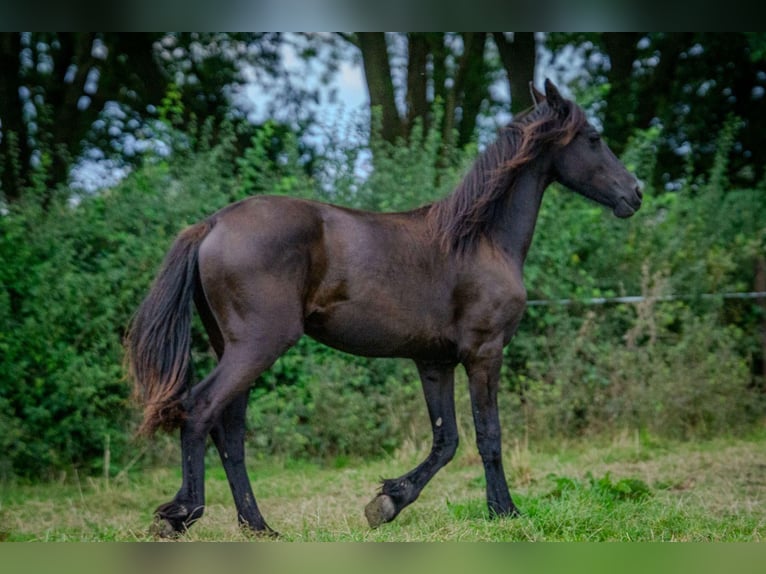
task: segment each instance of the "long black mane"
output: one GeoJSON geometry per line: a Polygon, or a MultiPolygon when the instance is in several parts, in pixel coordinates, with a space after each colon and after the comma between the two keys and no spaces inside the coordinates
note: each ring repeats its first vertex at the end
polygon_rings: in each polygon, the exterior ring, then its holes
{"type": "Polygon", "coordinates": [[[477,159],[467,174],[450,195],[432,205],[428,213],[429,223],[440,244],[446,251],[461,252],[470,251],[502,212],[502,203],[513,186],[521,168],[536,158],[548,144],[566,145],[586,122],[585,114],[580,107],[566,99],[564,109],[555,109],[543,102],[521,114],[508,125],[501,129],[497,138],[477,159]]]}

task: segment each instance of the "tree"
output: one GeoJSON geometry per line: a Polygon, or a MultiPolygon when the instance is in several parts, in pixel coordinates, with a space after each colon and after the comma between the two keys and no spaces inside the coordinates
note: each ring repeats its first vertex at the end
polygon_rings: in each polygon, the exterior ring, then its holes
{"type": "Polygon", "coordinates": [[[124,159],[126,155],[115,140],[132,126],[137,138],[150,138],[154,135],[145,127],[170,91],[178,95],[173,120],[179,129],[188,129],[194,122],[212,118],[217,126],[232,110],[229,95],[233,86],[245,82],[241,72],[246,65],[256,66],[263,75],[280,74],[282,36],[278,34],[44,33],[2,33],[0,37],[0,63],[4,72],[0,77],[0,190],[7,203],[18,200],[36,172],[43,174],[48,196],[61,183],[66,182],[72,163],[89,147],[98,147],[108,154],[116,151],[124,159]],[[104,116],[108,102],[129,120],[113,122],[109,129],[94,129],[95,122],[104,116]]]}
{"type": "Polygon", "coordinates": [[[605,137],[619,154],[636,128],[644,129],[652,125],[662,125],[663,131],[655,173],[643,176],[650,177],[661,187],[691,174],[697,177],[706,172],[715,153],[717,137],[729,117],[734,116],[744,120],[731,156],[730,175],[737,184],[750,185],[764,177],[766,150],[760,143],[766,124],[766,107],[763,102],[766,85],[766,43],[762,34],[730,33],[595,33],[591,34],[550,34],[545,43],[555,53],[577,44],[582,51],[588,75],[581,87],[592,90],[603,85],[596,98],[605,104],[602,117],[605,137]]]}
{"type": "Polygon", "coordinates": [[[536,57],[536,45],[533,33],[517,33],[512,36],[502,33],[467,32],[458,34],[442,33],[409,33],[402,35],[360,32],[342,37],[359,49],[365,71],[371,106],[379,109],[381,116],[381,136],[392,144],[400,137],[408,138],[417,119],[422,121],[426,129],[433,127],[440,129],[445,143],[463,147],[475,139],[478,118],[483,114],[489,115],[500,108],[508,109],[508,103],[494,95],[490,89],[493,83],[503,79],[510,87],[512,112],[517,113],[532,104],[527,85],[533,79],[536,57]],[[445,109],[440,126],[432,126],[431,110],[436,101],[445,109]]]}
{"type": "Polygon", "coordinates": [[[81,150],[87,132],[103,108],[105,102],[110,99],[135,102],[159,101],[167,82],[152,59],[152,46],[158,36],[153,34],[101,35],[89,33],[55,34],[5,34],[0,35],[0,60],[4,69],[0,81],[0,118],[3,122],[0,155],[2,159],[2,190],[7,202],[20,199],[21,190],[30,183],[32,171],[43,162],[50,162],[46,184],[51,188],[66,179],[68,166],[81,150]]]}

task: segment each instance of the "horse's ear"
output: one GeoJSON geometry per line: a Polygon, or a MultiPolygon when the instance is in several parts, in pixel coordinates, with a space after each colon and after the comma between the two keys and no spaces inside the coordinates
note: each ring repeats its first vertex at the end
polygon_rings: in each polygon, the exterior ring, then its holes
{"type": "Polygon", "coordinates": [[[530,94],[533,102],[536,107],[545,100],[545,96],[542,92],[538,91],[531,80],[529,83],[530,94]]]}
{"type": "Polygon", "coordinates": [[[545,82],[546,98],[548,102],[552,109],[559,110],[564,109],[565,105],[565,100],[561,95],[558,89],[550,80],[546,78],[545,82]]]}

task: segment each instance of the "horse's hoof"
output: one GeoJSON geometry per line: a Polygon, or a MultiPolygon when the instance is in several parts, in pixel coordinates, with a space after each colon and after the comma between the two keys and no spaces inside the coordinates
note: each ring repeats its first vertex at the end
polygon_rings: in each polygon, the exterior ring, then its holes
{"type": "Polygon", "coordinates": [[[161,505],[155,510],[153,523],[150,527],[150,532],[153,536],[163,538],[176,538],[186,532],[204,513],[204,506],[198,506],[190,511],[188,505],[175,500],[161,505]]]}
{"type": "Polygon", "coordinates": [[[393,499],[388,495],[381,493],[376,496],[371,502],[366,505],[365,509],[365,513],[368,523],[371,528],[376,528],[382,524],[389,522],[394,519],[397,513],[393,499]]]}
{"type": "Polygon", "coordinates": [[[251,530],[252,535],[258,539],[263,540],[276,540],[281,537],[280,533],[274,530],[268,528],[263,530],[251,530]]]}
{"type": "Polygon", "coordinates": [[[177,530],[171,521],[165,518],[159,516],[155,516],[155,519],[149,528],[149,532],[152,537],[166,539],[173,539],[177,538],[181,535],[181,531],[177,530]]]}
{"type": "Polygon", "coordinates": [[[256,528],[247,523],[248,522],[241,521],[239,525],[242,532],[246,535],[259,540],[275,540],[281,537],[280,533],[272,529],[267,525],[261,528],[256,528]]]}

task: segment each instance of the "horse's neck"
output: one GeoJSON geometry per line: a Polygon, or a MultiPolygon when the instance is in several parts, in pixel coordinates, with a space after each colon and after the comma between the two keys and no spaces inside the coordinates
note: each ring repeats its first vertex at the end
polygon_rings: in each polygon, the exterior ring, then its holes
{"type": "Polygon", "coordinates": [[[493,237],[493,242],[503,250],[512,261],[522,268],[531,244],[544,190],[550,183],[549,177],[540,170],[538,166],[531,166],[517,177],[513,187],[508,193],[504,211],[504,215],[490,231],[493,237]]]}

